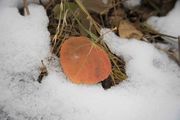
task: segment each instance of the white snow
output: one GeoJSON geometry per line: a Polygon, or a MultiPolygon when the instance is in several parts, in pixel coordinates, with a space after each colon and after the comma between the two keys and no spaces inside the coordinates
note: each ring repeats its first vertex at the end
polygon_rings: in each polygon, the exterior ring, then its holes
{"type": "Polygon", "coordinates": [[[125,2],[123,4],[126,6],[124,7],[132,8],[140,5],[141,4],[141,0],[125,0],[125,2]]]}
{"type": "Polygon", "coordinates": [[[160,120],[180,120],[180,68],[163,53],[156,49],[150,44],[136,40],[130,40],[119,38],[112,32],[107,29],[102,29],[101,32],[104,33],[103,39],[114,53],[119,56],[123,56],[126,62],[126,70],[128,75],[128,79],[120,84],[108,90],[103,90],[100,84],[96,85],[76,85],[67,80],[59,66],[59,59],[53,56],[51,62],[48,62],[47,58],[49,57],[49,42],[50,40],[47,28],[48,19],[42,6],[32,4],[29,6],[30,12],[30,16],[21,16],[18,12],[16,5],[4,5],[0,4],[0,71],[0,120],[81,120],[160,120]],[[49,75],[39,84],[36,80],[38,76],[38,69],[41,59],[45,60],[48,68],[49,75]]]}
{"type": "MultiPolygon", "coordinates": [[[[159,51],[150,44],[136,40],[131,40],[123,39],[118,37],[113,33],[107,29],[103,29],[102,32],[107,34],[104,34],[104,40],[107,44],[112,52],[119,56],[121,56],[120,55],[124,57],[127,64],[126,70],[127,70],[128,77],[129,77],[127,81],[129,91],[133,91],[134,93],[135,94],[140,95],[143,99],[144,97],[144,101],[156,101],[156,103],[151,102],[144,108],[142,109],[148,109],[147,111],[143,111],[142,115],[143,114],[147,114],[147,112],[150,116],[143,119],[158,120],[162,120],[177,119],[173,118],[172,116],[176,117],[174,116],[180,117],[178,111],[179,113],[180,106],[179,102],[180,98],[180,70],[178,66],[163,53],[159,51]],[[154,110],[152,109],[157,109],[158,111],[154,110]],[[156,115],[152,116],[154,115],[152,114],[158,114],[156,115]]],[[[143,102],[141,105],[144,104],[143,102]]]]}
{"type": "MultiPolygon", "coordinates": [[[[3,109],[9,110],[8,114],[13,117],[12,113],[17,115],[16,111],[23,114],[25,113],[19,112],[24,110],[23,108],[29,109],[25,104],[27,104],[25,98],[30,94],[35,90],[37,83],[33,82],[37,77],[39,73],[39,67],[41,64],[41,60],[44,60],[48,56],[49,52],[49,40],[50,42],[49,35],[50,35],[47,29],[48,21],[45,10],[42,6],[34,5],[30,5],[29,7],[31,14],[30,16],[21,16],[18,11],[15,4],[12,5],[13,2],[9,2],[9,5],[4,3],[8,1],[0,1],[0,2],[5,4],[0,4],[0,62],[0,110],[0,119],[6,119],[5,114],[2,110],[3,109]],[[25,97],[23,99],[23,94],[25,97]],[[23,105],[23,101],[25,102],[23,105]]],[[[13,116],[17,119],[21,119],[16,117],[18,116],[16,115],[13,116]]]]}
{"type": "Polygon", "coordinates": [[[105,4],[108,4],[108,0],[103,0],[101,1],[105,4]]]}
{"type": "Polygon", "coordinates": [[[160,17],[154,17],[156,16],[149,18],[149,21],[148,19],[147,23],[152,26],[152,28],[157,30],[161,32],[162,33],[174,36],[176,37],[180,35],[180,17],[179,13],[180,9],[180,1],[178,0],[173,10],[170,11],[167,15],[168,16],[160,17]]]}
{"type": "MultiPolygon", "coordinates": [[[[23,0],[0,0],[0,6],[2,7],[7,6],[11,7],[9,6],[14,7],[22,7],[23,5],[23,0]]],[[[34,3],[39,4],[39,0],[27,0],[28,5],[29,4],[34,3]]],[[[44,4],[47,4],[49,0],[42,0],[40,1],[44,4]]]]}

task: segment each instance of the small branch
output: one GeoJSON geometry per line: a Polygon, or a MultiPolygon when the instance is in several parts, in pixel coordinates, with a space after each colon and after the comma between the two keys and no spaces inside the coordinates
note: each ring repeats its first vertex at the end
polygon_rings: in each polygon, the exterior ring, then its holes
{"type": "Polygon", "coordinates": [[[28,9],[28,4],[27,0],[23,0],[24,10],[24,15],[27,16],[25,15],[30,15],[29,8],[28,9]]]}
{"type": "Polygon", "coordinates": [[[179,54],[179,61],[178,59],[179,63],[180,66],[180,36],[178,36],[178,46],[179,52],[178,50],[179,54]]]}
{"type": "Polygon", "coordinates": [[[158,34],[158,35],[171,38],[174,39],[178,39],[178,37],[173,36],[165,34],[159,33],[158,34]]]}
{"type": "Polygon", "coordinates": [[[37,80],[40,84],[42,80],[43,78],[43,77],[48,75],[48,72],[46,67],[44,63],[43,64],[43,60],[41,60],[42,66],[40,68],[40,73],[37,80]]]}

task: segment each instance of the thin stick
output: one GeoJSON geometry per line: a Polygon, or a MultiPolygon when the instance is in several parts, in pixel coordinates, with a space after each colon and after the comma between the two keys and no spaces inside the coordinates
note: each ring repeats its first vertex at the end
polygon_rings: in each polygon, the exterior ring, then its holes
{"type": "Polygon", "coordinates": [[[24,13],[25,17],[26,15],[30,15],[30,14],[28,6],[27,0],[23,0],[24,8],[24,13]]]}
{"type": "Polygon", "coordinates": [[[161,33],[157,33],[158,35],[171,38],[176,39],[178,39],[178,37],[173,36],[161,33]]]}
{"type": "Polygon", "coordinates": [[[178,46],[179,52],[178,50],[179,54],[179,62],[178,60],[180,66],[180,36],[178,36],[178,46]]]}
{"type": "Polygon", "coordinates": [[[96,29],[99,34],[100,34],[100,28],[98,24],[97,22],[96,24],[96,22],[91,16],[84,6],[83,5],[80,0],[75,0],[75,1],[81,10],[87,15],[87,19],[91,20],[90,21],[91,23],[92,21],[92,23],[96,29]]]}

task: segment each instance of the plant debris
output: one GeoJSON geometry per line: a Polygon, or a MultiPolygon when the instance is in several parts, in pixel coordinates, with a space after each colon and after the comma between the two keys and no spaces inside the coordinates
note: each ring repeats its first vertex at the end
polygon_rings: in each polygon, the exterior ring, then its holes
{"type": "MultiPolygon", "coordinates": [[[[47,11],[50,21],[49,26],[49,30],[51,34],[51,47],[52,45],[51,51],[59,57],[59,52],[63,43],[69,38],[73,36],[85,36],[91,39],[93,43],[100,47],[106,51],[108,55],[112,65],[112,72],[110,76],[105,80],[102,83],[103,88],[106,89],[119,83],[127,78],[125,67],[125,63],[123,58],[115,56],[109,49],[106,44],[101,41],[101,37],[99,33],[101,27],[109,27],[113,29],[115,33],[119,34],[120,37],[129,38],[133,38],[146,41],[151,43],[155,41],[161,42],[166,41],[162,36],[156,37],[161,34],[154,30],[150,27],[145,25],[144,21],[149,17],[153,15],[158,15],[157,9],[153,8],[152,7],[149,2],[142,1],[142,6],[129,10],[122,5],[124,1],[108,0],[106,5],[100,0],[96,1],[92,0],[93,1],[82,1],[78,0],[72,1],[62,1],[54,0],[53,4],[51,4],[47,11]],[[143,6],[149,6],[147,5],[151,6],[146,8],[143,6]]],[[[160,7],[161,11],[167,7],[160,7]]],[[[163,16],[167,11],[165,12],[161,12],[163,16]]],[[[174,6],[174,0],[171,5],[174,6]]]]}
{"type": "Polygon", "coordinates": [[[41,60],[42,66],[40,68],[40,73],[37,80],[40,84],[42,80],[46,75],[47,77],[48,73],[47,68],[43,62],[43,60],[41,60]]]}
{"type": "Polygon", "coordinates": [[[140,40],[143,36],[142,32],[136,29],[129,21],[125,20],[120,20],[118,30],[120,38],[121,37],[130,39],[131,38],[139,39],[140,40]]]}

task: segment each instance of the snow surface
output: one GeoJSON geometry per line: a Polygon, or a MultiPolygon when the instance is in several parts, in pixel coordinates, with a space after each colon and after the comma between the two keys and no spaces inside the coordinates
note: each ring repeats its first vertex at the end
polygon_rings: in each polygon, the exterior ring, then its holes
{"type": "Polygon", "coordinates": [[[119,56],[123,56],[126,62],[126,70],[128,75],[128,79],[120,84],[108,90],[103,90],[100,84],[94,85],[76,85],[67,80],[59,66],[59,59],[53,56],[51,62],[46,61],[49,56],[49,33],[47,29],[48,18],[43,7],[34,4],[29,6],[31,15],[23,17],[19,14],[15,4],[12,7],[11,3],[0,6],[0,71],[0,120],[81,120],[180,120],[180,68],[163,53],[159,51],[150,44],[136,40],[129,40],[120,38],[108,29],[102,29],[103,39],[112,51],[119,56]],[[40,84],[36,81],[38,74],[38,69],[41,59],[45,59],[49,74],[40,84]]]}
{"type": "Polygon", "coordinates": [[[180,14],[179,16],[180,12],[179,14],[180,10],[180,1],[178,0],[173,10],[170,11],[167,15],[168,16],[160,17],[155,17],[155,16],[148,19],[147,23],[152,26],[152,28],[157,30],[161,32],[162,33],[174,36],[176,37],[180,35],[180,14]]]}
{"type": "Polygon", "coordinates": [[[125,2],[123,4],[126,6],[124,7],[132,8],[137,6],[141,4],[141,0],[125,0],[125,2]]]}
{"type": "MultiPolygon", "coordinates": [[[[0,6],[2,7],[7,6],[11,7],[9,6],[14,7],[18,7],[19,8],[23,6],[23,0],[0,0],[0,6]]],[[[39,4],[39,0],[27,0],[27,3],[34,3],[39,4]]],[[[49,0],[42,0],[40,1],[44,4],[47,4],[49,0]]]]}

